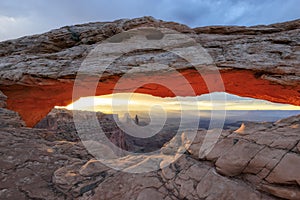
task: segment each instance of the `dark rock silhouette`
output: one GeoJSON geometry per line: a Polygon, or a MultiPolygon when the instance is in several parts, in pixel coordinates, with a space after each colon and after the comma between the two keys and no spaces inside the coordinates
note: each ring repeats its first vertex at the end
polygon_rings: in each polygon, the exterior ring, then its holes
{"type": "Polygon", "coordinates": [[[135,122],[138,126],[139,124],[139,120],[138,115],[135,115],[135,122]]]}

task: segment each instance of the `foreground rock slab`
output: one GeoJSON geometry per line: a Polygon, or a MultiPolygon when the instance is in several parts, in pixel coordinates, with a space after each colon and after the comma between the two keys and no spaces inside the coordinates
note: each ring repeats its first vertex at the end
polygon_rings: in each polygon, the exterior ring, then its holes
{"type": "Polygon", "coordinates": [[[0,194],[0,199],[78,199],[82,200],[93,199],[177,199],[263,199],[300,199],[299,174],[299,143],[300,139],[299,128],[300,116],[295,116],[272,123],[245,123],[244,135],[242,135],[230,130],[223,131],[212,151],[205,155],[198,153],[207,132],[206,130],[199,130],[194,140],[189,142],[189,133],[185,132],[166,143],[160,155],[144,160],[142,156],[132,155],[123,156],[123,161],[134,164],[134,168],[145,167],[152,167],[156,165],[164,166],[163,162],[167,161],[171,155],[186,148],[187,152],[170,165],[151,172],[138,174],[119,171],[109,168],[90,154],[79,140],[68,141],[55,130],[36,128],[28,128],[20,126],[13,127],[17,121],[9,122],[0,128],[0,151],[1,155],[0,194]]]}

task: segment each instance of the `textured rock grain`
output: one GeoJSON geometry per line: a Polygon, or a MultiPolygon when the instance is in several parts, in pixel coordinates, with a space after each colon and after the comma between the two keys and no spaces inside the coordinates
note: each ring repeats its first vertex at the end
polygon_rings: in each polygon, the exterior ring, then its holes
{"type": "MultiPolygon", "coordinates": [[[[245,135],[240,135],[230,130],[223,131],[214,148],[209,154],[199,159],[199,150],[203,142],[204,136],[208,133],[204,130],[199,130],[194,141],[189,141],[188,131],[166,143],[160,155],[145,160],[143,156],[129,155],[123,157],[123,163],[134,163],[136,169],[145,167],[150,168],[157,164],[162,166],[164,161],[168,161],[171,154],[176,153],[175,149],[187,148],[188,153],[184,154],[176,161],[170,165],[156,171],[141,174],[127,173],[109,168],[89,154],[80,140],[66,141],[64,135],[58,134],[56,125],[54,129],[26,128],[15,124],[16,120],[8,126],[1,126],[0,133],[1,171],[0,175],[1,185],[0,199],[9,199],[117,199],[193,199],[275,199],[281,198],[288,199],[300,199],[298,160],[300,152],[297,147],[300,141],[299,128],[300,116],[295,116],[272,123],[250,123],[245,125],[245,135]],[[282,144],[286,144],[286,141],[295,141],[294,145],[271,145],[280,138],[282,144]]],[[[62,110],[57,110],[50,115],[60,116],[58,111],[63,116],[69,116],[62,110]]],[[[64,124],[64,131],[70,125],[64,124]]],[[[6,118],[0,115],[1,122],[6,118]]],[[[106,115],[102,113],[102,120],[106,115]]],[[[73,137],[78,137],[75,132],[73,137]]]]}
{"type": "MultiPolygon", "coordinates": [[[[119,33],[126,36],[126,31],[145,27],[166,28],[176,31],[194,39],[208,52],[221,75],[225,89],[221,86],[213,87],[213,91],[225,91],[242,96],[258,98],[279,102],[300,105],[300,84],[299,44],[300,24],[299,20],[266,26],[244,27],[201,27],[192,29],[184,25],[171,22],[166,22],[149,17],[144,17],[135,19],[124,19],[111,22],[102,22],[63,27],[43,34],[25,37],[0,43],[0,88],[8,97],[8,107],[20,114],[28,126],[33,126],[39,121],[56,105],[64,106],[72,102],[72,91],[75,77],[82,62],[90,52],[95,47],[111,37],[115,40],[119,38],[119,33]],[[34,116],[28,115],[31,110],[38,114],[34,116]]],[[[203,78],[198,73],[188,62],[171,52],[160,50],[145,50],[141,49],[124,55],[117,59],[106,69],[96,90],[96,95],[111,94],[115,85],[123,74],[131,70],[134,80],[128,79],[126,83],[133,81],[136,86],[148,79],[165,81],[173,85],[181,96],[188,96],[209,92],[203,77],[207,80],[214,80],[218,74],[207,74],[203,72],[211,69],[212,65],[203,64],[201,67],[203,78]],[[193,94],[188,92],[175,73],[160,67],[162,64],[179,71],[188,81],[194,90],[193,94]]],[[[156,84],[149,84],[139,88],[135,91],[164,97],[174,95],[171,90],[156,84]]],[[[180,43],[178,51],[185,52],[187,47],[184,40],[176,40],[180,43]]],[[[112,58],[115,54],[106,52],[106,58],[112,58]]],[[[94,76],[93,66],[87,72],[94,76]]],[[[120,92],[129,90],[125,87],[120,92]]],[[[144,41],[139,41],[142,47],[144,41]]],[[[85,88],[81,88],[84,92],[85,88]]]]}

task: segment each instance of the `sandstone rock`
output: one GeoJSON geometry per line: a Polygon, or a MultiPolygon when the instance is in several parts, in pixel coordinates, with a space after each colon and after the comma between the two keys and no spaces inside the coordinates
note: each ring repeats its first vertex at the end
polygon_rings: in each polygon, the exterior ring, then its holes
{"type": "Polygon", "coordinates": [[[5,108],[6,106],[6,102],[7,98],[2,92],[1,90],[0,92],[0,108],[5,108]]]}
{"type": "Polygon", "coordinates": [[[206,164],[199,164],[196,160],[183,156],[178,160],[178,164],[175,163],[171,165],[170,169],[177,170],[172,166],[176,166],[181,171],[166,182],[159,178],[160,175],[152,172],[144,174],[130,174],[118,173],[114,176],[107,177],[105,181],[99,183],[94,194],[89,193],[85,193],[81,199],[116,199],[121,198],[125,199],[148,198],[152,197],[152,200],[155,196],[159,199],[183,199],[183,198],[190,199],[199,199],[206,196],[210,199],[234,199],[247,198],[251,197],[255,199],[268,199],[261,196],[259,192],[254,190],[245,184],[236,182],[228,178],[220,176],[206,164]],[[202,176],[198,178],[196,174],[202,174],[202,176]],[[205,192],[200,190],[206,190],[205,187],[209,190],[205,192]],[[114,188],[118,190],[112,190],[108,188],[114,188]],[[153,176],[158,176],[158,180],[153,176]],[[196,176],[192,178],[193,174],[196,176]]]}
{"type": "Polygon", "coordinates": [[[275,167],[268,177],[267,176],[266,180],[271,183],[286,184],[295,184],[300,185],[300,173],[299,169],[300,163],[300,156],[296,154],[292,153],[287,153],[280,161],[275,167]]]}
{"type": "Polygon", "coordinates": [[[153,176],[153,173],[147,174],[133,174],[119,173],[115,173],[114,177],[108,177],[105,181],[100,183],[96,189],[94,190],[94,194],[90,195],[88,194],[84,195],[81,199],[135,199],[145,197],[146,194],[153,195],[153,197],[161,197],[166,196],[159,193],[158,189],[162,184],[159,179],[153,176]]]}
{"type": "Polygon", "coordinates": [[[193,194],[195,191],[194,181],[192,180],[186,180],[188,181],[184,181],[179,185],[181,185],[180,187],[179,194],[179,198],[186,198],[191,195],[193,195],[193,194]]]}
{"type": "Polygon", "coordinates": [[[281,187],[269,185],[262,185],[261,188],[264,191],[270,193],[275,196],[285,199],[293,200],[297,200],[300,199],[300,191],[298,187],[298,189],[285,187],[281,187]]]}
{"type": "MultiPolygon", "coordinates": [[[[0,132],[0,151],[3,156],[1,160],[1,170],[5,173],[1,173],[1,198],[8,199],[15,199],[42,198],[46,195],[50,199],[126,199],[152,197],[170,199],[199,199],[203,198],[212,199],[235,199],[239,198],[268,199],[274,199],[271,195],[282,198],[293,199],[298,199],[299,181],[297,177],[298,165],[297,161],[299,156],[296,151],[290,152],[290,146],[269,145],[256,144],[256,141],[267,141],[270,134],[276,136],[274,141],[278,138],[289,140],[292,136],[297,142],[299,138],[298,132],[299,127],[292,126],[299,121],[299,116],[295,116],[272,125],[263,123],[252,123],[247,125],[249,134],[245,135],[240,135],[226,131],[222,133],[212,151],[200,161],[197,154],[183,155],[169,166],[165,164],[173,161],[169,158],[173,154],[162,154],[150,157],[142,156],[125,156],[118,169],[125,169],[129,171],[148,168],[150,170],[161,166],[162,170],[139,174],[127,173],[111,169],[91,156],[80,142],[63,141],[61,136],[57,136],[56,127],[52,130],[41,129],[1,127],[0,132]],[[218,172],[227,175],[221,177],[218,172]],[[233,180],[230,176],[237,176],[233,180]]],[[[186,144],[192,144],[190,148],[199,149],[202,143],[204,134],[200,129],[194,139],[186,134],[179,135],[166,145],[178,149],[187,147],[186,144]]],[[[108,119],[104,114],[100,119],[108,119]]],[[[55,115],[61,120],[61,115],[55,115]]],[[[92,148],[92,142],[87,146],[92,148]]],[[[188,148],[188,152],[194,152],[188,148]]],[[[69,119],[67,114],[65,119],[69,119]]]]}
{"type": "Polygon", "coordinates": [[[67,110],[63,109],[52,109],[45,118],[41,120],[38,124],[35,125],[35,128],[38,128],[51,130],[56,131],[56,137],[59,137],[63,140],[72,141],[77,141],[81,138],[77,135],[76,128],[74,124],[72,115],[72,111],[67,110]]]}
{"type": "Polygon", "coordinates": [[[4,108],[0,108],[0,119],[1,119],[0,123],[0,127],[21,127],[25,126],[25,124],[23,120],[21,118],[18,113],[15,112],[4,108]]]}
{"type": "Polygon", "coordinates": [[[212,199],[245,199],[261,199],[259,193],[250,190],[244,185],[239,184],[233,181],[230,181],[214,172],[213,170],[210,170],[208,174],[201,180],[197,186],[197,193],[199,197],[199,198],[212,199]],[[219,183],[222,182],[222,185],[215,183],[219,183]]]}
{"type": "Polygon", "coordinates": [[[79,174],[83,176],[89,176],[91,177],[95,175],[106,171],[110,169],[110,168],[104,165],[100,161],[96,160],[92,160],[88,161],[85,165],[83,165],[79,171],[79,174]]]}
{"type": "Polygon", "coordinates": [[[260,70],[260,66],[267,72],[271,72],[267,65],[271,62],[275,69],[279,67],[278,73],[291,73],[291,69],[298,73],[296,66],[297,62],[297,53],[290,50],[295,49],[298,43],[297,36],[299,29],[299,20],[297,20],[281,24],[279,29],[273,30],[276,25],[265,26],[264,28],[250,27],[219,27],[220,32],[209,31],[207,32],[198,30],[209,29],[213,31],[214,27],[199,28],[191,29],[184,25],[157,20],[151,17],[145,17],[130,20],[125,19],[112,22],[98,23],[94,23],[65,27],[48,32],[44,34],[26,37],[1,43],[1,49],[7,50],[1,52],[2,60],[5,61],[2,65],[1,76],[13,81],[20,81],[26,75],[34,75],[32,80],[37,76],[68,79],[75,71],[79,66],[74,67],[66,63],[68,59],[73,58],[75,63],[82,60],[87,51],[95,46],[94,44],[102,41],[109,37],[126,30],[139,27],[166,27],[184,33],[194,34],[213,55],[220,48],[225,45],[227,46],[223,60],[216,60],[220,65],[224,65],[241,68],[254,68],[260,70]],[[40,64],[47,63],[48,70],[44,72],[42,67],[33,67],[32,65],[40,64]],[[241,34],[229,35],[227,30],[239,29],[241,34]],[[257,36],[250,36],[244,33],[250,29],[255,32],[257,36]],[[289,52],[290,58],[284,60],[282,56],[283,52],[289,52]],[[15,69],[15,74],[5,72],[11,68],[15,69]],[[19,60],[25,61],[16,68],[14,68],[17,64],[19,60]],[[220,46],[209,46],[212,42],[220,44],[220,46]],[[4,57],[15,52],[14,57],[4,57]],[[26,61],[31,67],[25,68],[26,61]],[[285,66],[279,65],[286,61],[285,66]],[[35,56],[38,52],[41,57],[35,56]],[[260,30],[262,34],[257,34],[260,30]],[[264,42],[263,47],[260,43],[264,42]],[[232,59],[235,63],[230,62],[232,59]],[[243,54],[247,56],[239,56],[243,54]],[[34,39],[35,43],[31,42],[34,39]],[[250,49],[255,52],[250,52],[250,49]],[[264,32],[263,30],[269,30],[264,32]]]}
{"type": "Polygon", "coordinates": [[[164,195],[159,192],[156,190],[152,188],[147,188],[143,190],[142,190],[137,197],[137,200],[148,200],[159,199],[163,199],[164,195]]]}
{"type": "MultiPolygon", "coordinates": [[[[100,150],[109,152],[109,146],[102,141],[89,140],[83,135],[83,143],[78,140],[71,115],[68,111],[52,112],[35,128],[25,128],[24,123],[15,111],[19,111],[28,126],[33,126],[47,115],[55,105],[66,105],[71,103],[75,75],[82,61],[91,50],[104,40],[112,36],[112,42],[119,42],[127,38],[123,31],[144,27],[166,27],[195,38],[210,54],[221,73],[227,91],[235,94],[300,105],[299,94],[299,20],[267,26],[245,27],[210,27],[190,29],[186,26],[170,22],[165,22],[149,17],[130,20],[121,20],[105,23],[94,23],[65,27],[44,34],[26,37],[0,43],[0,88],[7,97],[7,108],[5,108],[6,97],[0,92],[0,152],[1,180],[0,199],[147,199],[221,199],[299,199],[299,128],[300,116],[295,116],[272,123],[247,123],[242,135],[227,131],[222,132],[211,152],[204,156],[199,155],[199,150],[205,137],[205,131],[200,129],[194,139],[188,134],[179,135],[164,146],[161,154],[153,156],[137,155],[123,155],[121,161],[115,165],[122,172],[109,168],[95,159],[85,148],[99,153],[99,144],[104,145],[100,150]],[[132,173],[144,168],[149,169],[148,173],[132,173]],[[172,155],[182,155],[176,161],[172,160],[172,155]],[[154,171],[158,167],[163,168],[154,171]]],[[[176,86],[182,95],[188,95],[176,78],[178,74],[173,74],[163,68],[155,67],[156,63],[167,65],[176,69],[192,83],[203,85],[202,80],[185,60],[171,53],[157,50],[150,51],[142,50],[124,55],[109,67],[100,82],[95,94],[110,94],[115,84],[124,73],[133,69],[136,83],[140,83],[151,76],[168,82],[176,86]],[[150,67],[144,67],[150,62],[150,67]]],[[[125,148],[125,139],[112,123],[111,116],[99,113],[97,117],[103,124],[109,138],[116,144],[125,148]]],[[[141,88],[138,92],[148,93],[159,96],[173,96],[171,92],[155,84],[141,88]]],[[[207,88],[196,87],[196,94],[208,93],[207,88]]],[[[185,51],[185,41],[178,40],[179,51],[185,51]]],[[[161,35],[151,33],[148,39],[159,39],[161,35]]],[[[212,65],[203,65],[202,69],[209,70],[212,65]]]]}
{"type": "Polygon", "coordinates": [[[25,125],[25,123],[23,122],[18,114],[18,113],[12,111],[7,109],[5,109],[7,104],[6,105],[7,96],[4,95],[0,89],[0,119],[1,119],[0,123],[0,127],[20,127],[25,125]]]}
{"type": "MultiPolygon", "coordinates": [[[[65,195],[73,198],[77,197],[80,199],[121,199],[142,198],[145,194],[157,196],[161,199],[168,196],[172,199],[184,198],[191,199],[198,199],[204,196],[211,199],[235,199],[242,198],[267,199],[258,192],[243,183],[242,180],[233,180],[219,175],[213,171],[213,165],[193,159],[186,155],[184,155],[177,161],[168,167],[170,176],[166,177],[165,168],[160,172],[154,172],[143,174],[134,174],[119,172],[113,170],[109,170],[98,161],[93,160],[85,161],[81,158],[89,158],[83,154],[84,147],[79,148],[74,154],[74,146],[81,146],[80,143],[60,142],[47,141],[42,138],[49,134],[46,130],[38,129],[24,129],[22,134],[16,134],[21,130],[15,129],[7,131],[14,132],[9,138],[7,133],[0,134],[8,139],[1,140],[2,144],[15,143],[18,141],[35,149],[35,154],[27,154],[31,156],[26,158],[20,153],[16,152],[16,148],[12,145],[13,151],[9,149],[1,152],[11,152],[5,154],[9,156],[14,152],[23,160],[16,161],[2,160],[8,164],[0,164],[8,169],[14,169],[14,166],[23,166],[23,162],[28,163],[24,166],[34,169],[35,173],[48,177],[53,176],[53,182],[54,186],[58,191],[54,192],[45,185],[41,184],[42,179],[31,179],[32,174],[21,167],[17,170],[19,179],[22,180],[26,177],[30,177],[30,186],[39,183],[40,189],[34,190],[23,182],[19,182],[26,193],[33,198],[40,198],[39,194],[45,194],[57,198],[61,198],[65,195]],[[46,165],[50,168],[45,168],[41,161],[31,163],[25,161],[29,158],[31,159],[35,155],[41,159],[47,159],[46,165]],[[25,136],[20,140],[17,139],[22,135],[25,136]],[[49,165],[49,159],[53,165],[49,165]],[[33,139],[35,143],[30,143],[33,139]],[[36,141],[39,141],[37,146],[36,141]]],[[[12,171],[6,171],[7,175],[13,181],[4,185],[9,189],[3,191],[4,197],[10,194],[13,188],[11,186],[18,180],[17,177],[12,178],[15,173],[12,171]]],[[[22,195],[23,193],[14,192],[15,195],[22,195]]],[[[15,155],[10,157],[16,159],[15,155]]],[[[46,179],[51,181],[51,178],[46,179]]]]}
{"type": "Polygon", "coordinates": [[[180,135],[176,135],[176,136],[172,138],[169,142],[165,144],[161,151],[162,151],[163,154],[170,155],[175,155],[177,153],[181,153],[179,152],[183,153],[184,149],[179,147],[183,146],[182,145],[182,141],[180,135]]]}
{"type": "MultiPolygon", "coordinates": [[[[273,101],[300,105],[299,92],[299,42],[298,38],[299,32],[299,20],[278,24],[260,27],[208,27],[192,29],[184,25],[171,22],[166,22],[149,17],[141,17],[143,18],[118,20],[113,22],[95,23],[63,27],[43,34],[25,37],[0,43],[0,84],[0,88],[8,97],[8,107],[12,108],[20,114],[28,126],[33,126],[48,114],[52,108],[57,105],[64,106],[72,102],[72,90],[77,72],[82,62],[91,50],[102,42],[111,37],[118,39],[122,42],[122,35],[126,35],[126,31],[136,28],[140,30],[145,27],[168,28],[193,38],[202,45],[215,62],[201,66],[204,71],[212,69],[214,63],[220,72],[226,91],[237,95],[264,99],[273,101]],[[37,112],[35,116],[29,115],[32,111],[37,112]],[[52,96],[47,101],[43,100],[48,96],[52,96]],[[41,108],[32,105],[43,105],[41,108]]],[[[136,86],[151,77],[172,83],[182,96],[192,96],[180,82],[176,73],[172,73],[166,69],[158,67],[158,64],[164,64],[177,70],[194,85],[195,93],[199,95],[208,92],[204,81],[190,64],[175,54],[159,50],[138,50],[140,51],[124,55],[107,68],[101,79],[99,86],[96,90],[96,95],[111,94],[115,84],[123,74],[131,70],[135,78],[136,86]]],[[[161,86],[150,84],[149,87],[138,88],[137,92],[145,93],[163,97],[175,95],[161,86]]],[[[182,47],[177,50],[182,52],[186,51],[186,41],[179,39],[175,41],[182,47]]],[[[203,77],[210,79],[212,75],[202,73],[203,77]]],[[[114,53],[107,52],[107,58],[113,57],[114,53]]],[[[89,73],[94,75],[94,71],[90,68],[89,73]]],[[[215,88],[214,91],[220,91],[220,88],[215,88]]],[[[85,90],[83,86],[80,90],[85,90]]]]}
{"type": "Polygon", "coordinates": [[[174,178],[174,177],[176,174],[176,172],[168,167],[164,167],[166,168],[162,168],[162,174],[163,178],[164,178],[168,180],[174,178]]]}
{"type": "Polygon", "coordinates": [[[233,176],[238,175],[242,172],[249,162],[263,147],[253,143],[251,143],[240,141],[230,149],[224,154],[217,159],[216,163],[216,167],[218,172],[227,176],[233,176]]]}
{"type": "Polygon", "coordinates": [[[86,168],[86,165],[90,165],[91,162],[84,165],[83,166],[84,163],[77,162],[58,169],[54,172],[52,180],[55,185],[56,188],[70,198],[74,198],[79,196],[96,188],[99,184],[100,183],[104,181],[105,177],[109,175],[107,168],[104,171],[98,168],[96,172],[88,174],[87,170],[83,169],[86,168]]]}
{"type": "MultiPolygon", "coordinates": [[[[51,180],[54,171],[63,165],[68,165],[77,161],[78,163],[79,159],[90,159],[84,148],[80,145],[77,146],[77,149],[68,147],[62,154],[54,147],[58,142],[47,141],[44,137],[50,134],[48,130],[20,128],[1,128],[0,135],[0,151],[2,156],[1,159],[1,171],[0,176],[2,188],[7,188],[1,194],[1,199],[26,199],[43,198],[47,197],[49,199],[64,199],[64,195],[56,190],[51,180]]],[[[60,142],[60,147],[62,148],[67,144],[63,142],[60,142]]]]}
{"type": "Polygon", "coordinates": [[[234,144],[234,140],[230,139],[223,139],[215,145],[211,152],[210,151],[206,157],[206,159],[211,161],[215,162],[219,157],[228,152],[228,151],[234,144]]]}
{"type": "Polygon", "coordinates": [[[267,170],[272,170],[275,166],[281,159],[286,152],[283,150],[277,149],[265,148],[263,149],[255,155],[255,157],[249,162],[247,166],[243,172],[246,173],[256,174],[260,173],[263,169],[264,168],[269,169],[267,170]]]}
{"type": "Polygon", "coordinates": [[[240,134],[241,135],[245,134],[244,131],[245,133],[245,129],[246,127],[244,123],[242,123],[240,127],[236,130],[233,132],[240,134]]]}
{"type": "Polygon", "coordinates": [[[87,159],[91,158],[81,144],[77,143],[70,144],[69,142],[63,141],[55,141],[55,137],[54,133],[47,130],[39,129],[24,128],[24,123],[20,118],[17,113],[0,107],[1,111],[0,120],[1,124],[0,131],[0,146],[1,162],[0,160],[1,171],[0,175],[1,183],[0,198],[3,199],[65,199],[65,195],[55,189],[51,178],[55,170],[66,164],[72,165],[71,164],[79,161],[83,162],[87,159]]]}
{"type": "MultiPolygon", "coordinates": [[[[59,138],[63,140],[71,141],[75,141],[84,140],[84,136],[80,131],[79,135],[77,129],[81,126],[75,126],[73,118],[73,113],[76,112],[76,117],[77,121],[83,120],[88,121],[92,119],[86,119],[88,113],[84,111],[72,111],[64,109],[54,109],[50,113],[35,126],[35,128],[39,128],[51,130],[56,132],[56,138],[59,138]]],[[[117,146],[124,150],[128,149],[125,138],[125,133],[119,129],[114,120],[113,115],[105,115],[99,111],[95,116],[97,117],[99,124],[96,124],[100,126],[95,128],[95,130],[90,130],[89,133],[86,133],[89,140],[95,139],[96,141],[97,136],[95,135],[99,134],[99,127],[103,130],[110,141],[117,146]]]]}

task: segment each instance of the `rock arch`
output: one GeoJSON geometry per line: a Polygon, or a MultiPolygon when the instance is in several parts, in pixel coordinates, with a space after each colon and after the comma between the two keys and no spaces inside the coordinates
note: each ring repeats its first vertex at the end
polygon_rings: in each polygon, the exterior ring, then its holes
{"type": "MultiPolygon", "coordinates": [[[[155,27],[164,27],[178,31],[192,37],[204,47],[213,59],[221,74],[225,87],[226,92],[246,97],[258,98],[276,102],[300,105],[300,81],[299,48],[300,20],[264,26],[242,27],[225,27],[221,26],[190,28],[184,25],[171,22],[166,22],[149,17],[145,17],[129,20],[119,20],[112,22],[86,24],[60,28],[43,34],[25,37],[0,43],[0,88],[7,97],[8,108],[18,112],[22,117],[28,126],[33,126],[40,120],[55,106],[65,106],[72,102],[72,91],[75,77],[80,64],[88,53],[92,49],[100,42],[120,32],[135,28],[146,26],[155,27]],[[76,40],[74,40],[74,34],[76,34],[76,40]]],[[[95,95],[111,94],[115,84],[122,74],[122,70],[118,67],[121,63],[123,67],[141,66],[149,58],[164,57],[170,60],[168,64],[176,69],[188,80],[197,96],[208,92],[202,78],[196,71],[181,60],[173,56],[160,51],[142,51],[127,55],[108,70],[100,81],[95,95]]],[[[149,84],[139,88],[136,92],[151,94],[157,96],[165,97],[174,95],[169,90],[156,84],[149,84]]],[[[173,82],[180,91],[181,85],[176,84],[176,75],[165,71],[159,71],[152,75],[173,82]]],[[[149,77],[149,73],[140,73],[135,76],[135,81],[140,81],[149,77]]],[[[191,95],[182,90],[182,96],[191,95]]],[[[213,79],[214,74],[205,74],[213,79]]],[[[82,88],[82,92],[88,89],[82,88]]]]}

